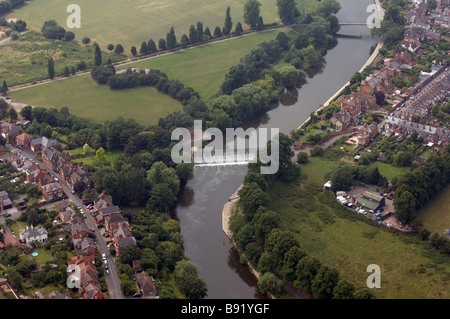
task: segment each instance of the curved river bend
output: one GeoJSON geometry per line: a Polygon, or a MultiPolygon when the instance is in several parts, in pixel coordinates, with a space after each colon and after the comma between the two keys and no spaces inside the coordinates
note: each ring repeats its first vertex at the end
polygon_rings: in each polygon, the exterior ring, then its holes
{"type": "MultiPolygon", "coordinates": [[[[188,182],[186,189],[176,208],[176,217],[179,221],[181,226],[181,232],[185,240],[185,254],[197,265],[200,277],[205,280],[208,288],[208,298],[217,299],[244,299],[265,298],[257,289],[257,281],[247,268],[239,263],[239,256],[230,243],[228,238],[222,230],[222,212],[223,206],[242,183],[247,170],[246,165],[220,166],[198,167],[194,168],[194,178],[188,182]]],[[[310,114],[326,101],[347,82],[354,73],[360,70],[371,55],[371,51],[378,44],[378,39],[373,39],[370,35],[370,30],[364,26],[342,26],[340,33],[345,34],[362,35],[362,38],[338,38],[338,44],[328,52],[324,59],[323,67],[319,70],[294,94],[294,101],[288,103],[284,101],[250,126],[254,127],[279,128],[280,132],[287,134],[307,120],[310,114]]],[[[366,7],[374,2],[370,0],[340,0],[342,8],[338,14],[339,20],[343,22],[360,22],[365,21],[370,13],[366,13],[366,7]]]]}

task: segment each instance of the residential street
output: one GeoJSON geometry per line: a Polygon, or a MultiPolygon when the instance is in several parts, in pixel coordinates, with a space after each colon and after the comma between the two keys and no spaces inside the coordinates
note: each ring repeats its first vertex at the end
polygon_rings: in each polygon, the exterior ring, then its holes
{"type": "MultiPolygon", "coordinates": [[[[82,208],[85,213],[86,211],[86,222],[89,227],[94,229],[95,231],[97,248],[100,254],[105,253],[107,257],[110,273],[109,275],[105,275],[106,282],[111,299],[124,299],[123,295],[121,291],[120,280],[113,261],[110,255],[109,250],[102,235],[96,225],[88,211],[87,207],[83,203],[81,199],[77,196],[72,194],[69,188],[63,183],[61,183],[64,191],[68,198],[76,205],[82,208]]],[[[23,155],[29,159],[37,161],[34,155],[31,151],[27,150],[21,150],[23,155]]],[[[38,160],[39,165],[45,169],[49,171],[52,176],[59,178],[59,175],[53,171],[47,166],[38,160]]],[[[10,150],[17,149],[7,143],[6,148],[10,150]]]]}

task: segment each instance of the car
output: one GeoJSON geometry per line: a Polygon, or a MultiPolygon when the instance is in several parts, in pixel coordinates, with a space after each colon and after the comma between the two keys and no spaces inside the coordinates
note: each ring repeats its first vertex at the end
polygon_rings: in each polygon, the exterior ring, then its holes
{"type": "Polygon", "coordinates": [[[105,260],[106,260],[106,255],[104,252],[102,255],[102,259],[105,260]]]}
{"type": "Polygon", "coordinates": [[[8,213],[3,216],[6,218],[11,217],[11,215],[12,214],[8,213]]]}
{"type": "Polygon", "coordinates": [[[105,265],[105,270],[108,270],[108,265],[105,265]]]}
{"type": "Polygon", "coordinates": [[[109,269],[106,269],[106,274],[109,275],[110,273],[109,269]]]}
{"type": "Polygon", "coordinates": [[[75,195],[73,194],[77,193],[73,190],[71,192],[71,194],[75,195]]]}
{"type": "Polygon", "coordinates": [[[108,263],[108,262],[105,258],[104,263],[107,267],[108,263]]]}
{"type": "Polygon", "coordinates": [[[93,227],[91,227],[90,231],[91,229],[91,232],[94,232],[95,231],[93,227]]]}
{"type": "Polygon", "coordinates": [[[142,297],[142,294],[140,293],[136,293],[132,295],[134,296],[133,297],[137,298],[142,297]]]}

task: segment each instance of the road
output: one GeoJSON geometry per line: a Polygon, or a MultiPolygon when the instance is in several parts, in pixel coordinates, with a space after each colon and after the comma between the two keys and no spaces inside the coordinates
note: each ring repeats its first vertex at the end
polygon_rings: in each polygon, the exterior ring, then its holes
{"type": "MultiPolygon", "coordinates": [[[[92,217],[88,212],[87,208],[79,197],[71,193],[71,190],[63,183],[61,183],[64,191],[68,198],[77,206],[82,208],[85,213],[86,217],[85,221],[89,228],[93,228],[95,232],[97,248],[100,254],[105,253],[107,257],[110,274],[107,276],[105,271],[105,275],[106,283],[107,285],[109,294],[111,299],[123,299],[124,297],[121,290],[120,281],[114,262],[111,257],[109,250],[103,237],[94,221],[92,217]]],[[[37,160],[32,152],[27,150],[21,150],[24,157],[37,162],[46,170],[49,171],[51,176],[54,177],[59,178],[58,174],[56,173],[43,163],[37,160]]],[[[11,145],[7,144],[6,146],[10,151],[16,148],[11,145]]]]}

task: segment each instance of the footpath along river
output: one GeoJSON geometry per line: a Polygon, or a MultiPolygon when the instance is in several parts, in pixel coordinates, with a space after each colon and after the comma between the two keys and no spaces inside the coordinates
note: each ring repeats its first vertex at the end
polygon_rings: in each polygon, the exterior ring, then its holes
{"type": "MultiPolygon", "coordinates": [[[[176,217],[179,221],[185,242],[185,253],[198,268],[199,276],[205,280],[208,288],[208,299],[243,299],[266,298],[258,291],[256,279],[246,266],[240,264],[239,257],[222,228],[222,209],[229,198],[243,182],[247,169],[246,165],[224,165],[220,166],[194,167],[194,177],[188,183],[175,210],[176,217]]],[[[308,119],[311,112],[315,111],[341,88],[353,74],[362,68],[370,56],[380,39],[370,37],[370,30],[365,26],[342,26],[340,34],[361,35],[361,38],[338,38],[338,44],[326,54],[322,67],[310,77],[304,85],[273,109],[260,118],[252,122],[250,126],[256,128],[279,128],[280,132],[287,134],[308,119]]],[[[340,0],[342,8],[337,16],[341,22],[365,22],[370,14],[366,12],[368,5],[372,4],[374,0],[340,0]]]]}

